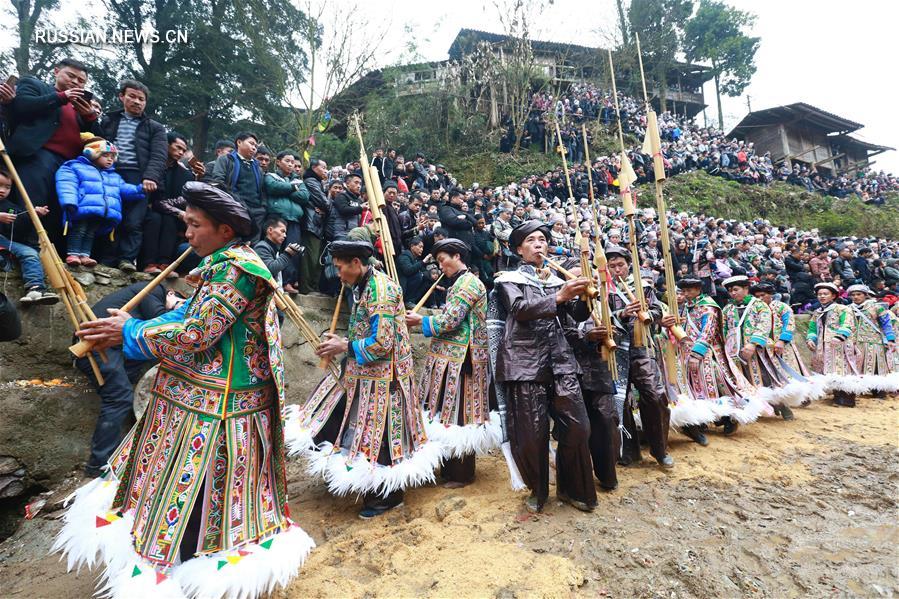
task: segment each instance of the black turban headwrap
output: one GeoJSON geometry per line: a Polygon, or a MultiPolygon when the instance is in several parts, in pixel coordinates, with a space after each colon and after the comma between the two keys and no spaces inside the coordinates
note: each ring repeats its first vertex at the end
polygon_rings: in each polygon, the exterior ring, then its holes
{"type": "Polygon", "coordinates": [[[209,217],[217,222],[231,226],[238,237],[250,237],[258,232],[255,224],[251,218],[247,209],[241,202],[225,191],[203,182],[189,181],[183,185],[182,196],[188,205],[203,210],[209,217]]]}
{"type": "Polygon", "coordinates": [[[509,239],[510,247],[516,250],[530,234],[539,230],[543,233],[548,243],[551,238],[551,228],[544,222],[537,220],[529,220],[517,226],[511,231],[509,239]]]}

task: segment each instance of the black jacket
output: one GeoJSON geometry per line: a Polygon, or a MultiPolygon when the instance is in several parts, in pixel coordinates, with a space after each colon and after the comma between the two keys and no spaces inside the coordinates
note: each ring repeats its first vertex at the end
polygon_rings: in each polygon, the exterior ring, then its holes
{"type": "MultiPolygon", "coordinates": [[[[8,106],[6,112],[10,134],[6,144],[11,155],[21,157],[28,157],[34,155],[52,136],[59,126],[61,106],[66,102],[59,95],[56,89],[30,76],[25,76],[16,85],[16,96],[8,106]]],[[[87,121],[75,112],[81,132],[93,131],[97,121],[87,121]]]]}
{"type": "Polygon", "coordinates": [[[189,181],[194,181],[195,177],[192,171],[184,166],[180,162],[176,162],[165,168],[160,187],[151,196],[151,205],[154,211],[164,214],[168,213],[161,206],[162,201],[168,198],[176,198],[180,196],[185,183],[189,181]]]}
{"type": "Polygon", "coordinates": [[[396,260],[396,265],[400,284],[405,293],[410,279],[418,276],[423,277],[427,268],[423,261],[415,257],[409,249],[403,250],[396,260]]]}
{"type": "Polygon", "coordinates": [[[441,226],[448,230],[451,236],[460,240],[470,247],[473,245],[473,237],[472,232],[473,228],[476,223],[474,216],[469,212],[463,211],[448,203],[439,208],[439,215],[441,226]]]}
{"type": "Polygon", "coordinates": [[[322,182],[318,177],[311,169],[307,169],[303,175],[303,181],[309,191],[309,195],[310,209],[305,212],[302,225],[303,230],[321,239],[324,234],[324,228],[329,209],[330,203],[324,189],[322,182]],[[315,209],[316,208],[321,211],[320,215],[315,209]]]}
{"type": "Polygon", "coordinates": [[[19,315],[15,306],[4,294],[0,293],[0,342],[12,341],[18,339],[21,335],[21,323],[19,315]]]}
{"type": "MultiPolygon", "coordinates": [[[[168,143],[165,129],[163,125],[144,114],[141,117],[135,132],[135,147],[141,178],[151,180],[158,184],[162,183],[168,152],[168,143]]],[[[123,114],[123,108],[106,114],[99,124],[96,132],[105,139],[114,143],[123,114]]]]}
{"type": "Polygon", "coordinates": [[[263,237],[253,245],[253,249],[275,278],[290,264],[291,256],[285,252],[280,252],[278,247],[267,238],[263,237]]]}
{"type": "Polygon", "coordinates": [[[360,197],[348,191],[344,191],[336,196],[332,202],[327,219],[326,235],[329,241],[345,239],[349,230],[359,225],[359,216],[363,211],[363,206],[360,197]]]}
{"type": "Polygon", "coordinates": [[[495,380],[499,382],[516,381],[529,381],[550,382],[555,377],[566,374],[581,374],[580,367],[560,325],[560,320],[569,312],[576,323],[588,318],[585,302],[577,300],[563,304],[556,304],[555,294],[559,287],[543,287],[500,280],[496,285],[495,290],[506,314],[504,334],[497,355],[495,380]]]}

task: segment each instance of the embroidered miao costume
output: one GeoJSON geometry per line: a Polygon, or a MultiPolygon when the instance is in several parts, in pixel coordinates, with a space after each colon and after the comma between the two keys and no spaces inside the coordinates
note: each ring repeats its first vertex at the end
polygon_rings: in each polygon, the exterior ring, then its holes
{"type": "Polygon", "coordinates": [[[423,317],[422,330],[425,337],[430,338],[430,345],[419,388],[428,439],[439,442],[443,448],[445,459],[473,459],[474,454],[482,454],[500,446],[502,435],[498,413],[490,413],[486,312],[487,302],[486,289],[477,276],[466,270],[458,275],[448,290],[445,307],[438,314],[423,317]]]}
{"type": "Polygon", "coordinates": [[[78,491],[54,547],[68,554],[69,568],[101,561],[105,567],[103,592],[115,597],[256,597],[290,581],[315,543],[288,515],[282,411],[284,394],[280,332],[273,299],[274,283],[268,270],[249,247],[232,244],[204,258],[199,267],[201,283],[192,299],[181,308],[149,321],[127,320],[123,332],[125,356],[132,359],[158,359],[160,363],[146,412],[111,459],[111,470],[78,491]],[[197,557],[181,562],[184,551],[197,557]]]}
{"type": "Polygon", "coordinates": [[[697,298],[686,301],[683,320],[685,331],[693,342],[692,346],[682,345],[680,353],[681,363],[686,375],[693,397],[711,403],[710,407],[717,417],[729,416],[741,424],[748,424],[755,421],[766,409],[766,405],[755,396],[755,389],[744,376],[738,364],[725,350],[722,332],[722,311],[714,299],[702,293],[697,298]],[[689,360],[691,354],[700,358],[698,366],[690,367],[689,360]]]}
{"type": "Polygon", "coordinates": [[[832,391],[837,391],[850,394],[867,392],[867,383],[857,375],[853,345],[853,332],[855,328],[855,319],[852,309],[842,304],[832,303],[824,307],[820,307],[813,312],[809,324],[807,339],[816,345],[811,365],[812,370],[827,377],[827,388],[832,391]]]}
{"type": "MultiPolygon", "coordinates": [[[[747,295],[739,305],[731,301],[722,309],[722,317],[725,352],[729,360],[736,364],[742,365],[740,369],[750,384],[754,386],[756,395],[772,405],[781,403],[772,396],[772,391],[781,386],[776,373],[766,360],[765,347],[769,342],[772,326],[771,311],[763,301],[747,295]],[[746,363],[739,355],[740,350],[749,342],[756,344],[756,352],[746,363]]],[[[773,414],[769,407],[765,415],[773,414]]]]}
{"type": "MultiPolygon", "coordinates": [[[[712,405],[695,397],[689,383],[686,360],[682,360],[683,347],[667,329],[661,328],[660,332],[653,336],[661,380],[664,385],[670,413],[669,426],[677,430],[684,427],[704,425],[715,422],[721,415],[715,411],[712,405]]],[[[669,314],[666,303],[661,303],[663,316],[669,314]]],[[[683,317],[683,309],[680,316],[683,317]]]]}
{"type": "Polygon", "coordinates": [[[314,390],[306,402],[290,411],[288,441],[291,454],[307,454],[310,473],[324,477],[330,491],[336,495],[357,494],[378,494],[385,497],[408,487],[435,480],[434,471],[442,458],[440,444],[428,441],[415,387],[411,342],[405,320],[405,311],[401,288],[385,274],[370,267],[353,289],[354,305],[349,319],[348,336],[351,348],[340,381],[329,373],[314,390]]]}
{"type": "Polygon", "coordinates": [[[766,357],[786,385],[783,389],[778,390],[779,395],[788,406],[801,405],[809,401],[821,399],[826,393],[825,381],[820,376],[814,376],[804,363],[793,341],[795,333],[795,316],[791,307],[783,302],[773,299],[768,305],[772,315],[772,330],[771,339],[765,349],[766,357]],[[773,350],[775,341],[782,341],[784,345],[783,356],[777,356],[773,350]]]}
{"type": "Polygon", "coordinates": [[[887,342],[895,342],[896,338],[889,311],[874,299],[868,299],[860,305],[850,305],[855,317],[854,344],[857,359],[856,364],[859,375],[864,377],[870,391],[891,392],[899,390],[899,372],[895,369],[892,358],[888,352],[887,342]]]}

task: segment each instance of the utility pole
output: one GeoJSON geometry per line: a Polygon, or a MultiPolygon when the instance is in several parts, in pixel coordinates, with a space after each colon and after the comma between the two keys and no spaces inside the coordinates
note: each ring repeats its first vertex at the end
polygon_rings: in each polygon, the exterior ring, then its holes
{"type": "Polygon", "coordinates": [[[751,105],[751,97],[752,96],[748,95],[746,97],[746,101],[749,114],[750,113],[752,112],[751,105]]]}

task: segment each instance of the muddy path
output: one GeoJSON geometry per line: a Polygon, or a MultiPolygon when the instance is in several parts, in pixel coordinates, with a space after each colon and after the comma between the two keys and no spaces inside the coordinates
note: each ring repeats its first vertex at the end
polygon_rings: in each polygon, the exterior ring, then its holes
{"type": "MultiPolygon", "coordinates": [[[[899,521],[897,517],[899,398],[884,400],[863,398],[856,409],[838,408],[825,403],[796,411],[795,422],[766,419],[728,438],[712,432],[709,447],[703,449],[677,434],[671,436],[676,468],[664,473],[650,459],[620,472],[621,487],[612,494],[601,494],[597,513],[586,515],[551,500],[544,515],[530,516],[523,509],[523,494],[510,492],[501,456],[478,461],[478,481],[471,487],[450,491],[436,486],[409,491],[405,506],[376,521],[360,522],[353,500],[329,497],[321,482],[305,479],[298,464],[291,465],[291,514],[318,543],[300,578],[276,597],[294,599],[310,597],[739,597],[857,596],[886,597],[899,595],[899,521]]],[[[95,579],[90,573],[66,574],[64,564],[45,554],[60,523],[50,501],[48,510],[27,523],[0,547],[0,584],[5,597],[89,597],[95,579]]]]}

